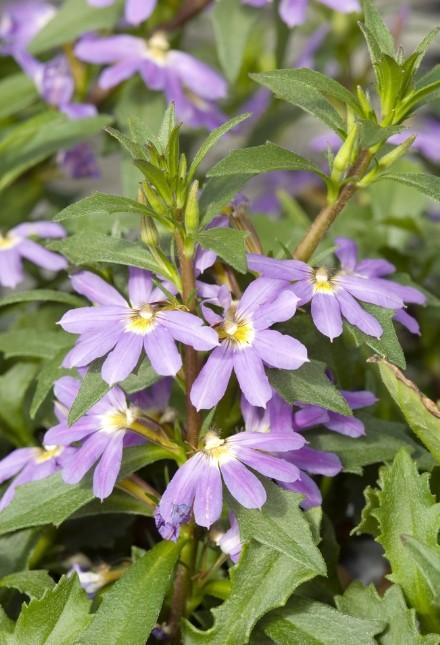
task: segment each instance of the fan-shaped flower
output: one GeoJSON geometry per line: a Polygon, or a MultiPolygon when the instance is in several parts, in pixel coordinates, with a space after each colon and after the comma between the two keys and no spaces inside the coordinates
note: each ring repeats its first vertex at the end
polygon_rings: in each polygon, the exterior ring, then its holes
{"type": "Polygon", "coordinates": [[[206,435],[203,449],[199,451],[179,468],[166,489],[156,510],[155,517],[158,530],[165,539],[175,540],[178,536],[180,525],[188,521],[193,510],[196,523],[201,526],[210,527],[221,515],[223,503],[223,482],[233,497],[245,508],[261,508],[266,500],[266,492],[260,481],[249,469],[250,468],[265,476],[292,483],[299,477],[299,471],[294,465],[271,453],[280,453],[290,450],[296,450],[304,444],[304,439],[298,434],[241,432],[222,440],[215,432],[209,431],[206,435]]]}
{"type": "Polygon", "coordinates": [[[41,221],[20,224],[4,234],[0,234],[0,284],[7,287],[16,287],[24,278],[22,260],[26,259],[40,267],[52,271],[59,271],[67,267],[67,262],[62,256],[47,250],[29,238],[33,236],[45,238],[59,238],[65,236],[65,231],[60,225],[50,222],[41,221]]]}
{"type": "Polygon", "coordinates": [[[215,539],[215,543],[220,547],[221,551],[230,557],[234,564],[238,562],[241,553],[242,547],[237,519],[234,513],[230,512],[229,515],[230,528],[224,533],[218,533],[215,539]]]}
{"type": "Polygon", "coordinates": [[[135,368],[144,350],[155,370],[160,375],[175,375],[183,364],[175,340],[201,350],[209,350],[219,344],[217,333],[203,324],[202,320],[193,314],[180,310],[166,300],[167,296],[159,287],[153,288],[152,276],[149,272],[131,268],[128,282],[130,305],[117,290],[99,277],[89,272],[81,272],[72,278],[72,285],[75,290],[89,298],[96,306],[73,309],[67,312],[59,322],[64,330],[80,336],[78,342],[65,358],[64,367],[88,366],[95,359],[107,355],[102,367],[101,375],[108,384],[114,384],[125,379],[135,368]]]}
{"type": "Polygon", "coordinates": [[[212,352],[193,385],[191,392],[191,401],[197,409],[214,407],[225,393],[232,371],[236,374],[241,390],[252,404],[264,407],[273,394],[263,365],[284,369],[297,369],[307,361],[307,351],[303,344],[291,337],[269,329],[274,323],[290,319],[296,311],[297,297],[291,292],[283,289],[283,281],[261,278],[252,282],[247,288],[238,302],[232,302],[229,293],[223,302],[223,317],[205,306],[204,314],[210,324],[217,329],[221,341],[220,346],[212,352]]]}
{"type": "Polygon", "coordinates": [[[0,501],[0,510],[6,507],[13,499],[17,486],[46,478],[56,472],[72,455],[73,449],[65,449],[64,446],[47,445],[40,447],[19,448],[13,451],[0,461],[0,483],[12,478],[12,481],[6,489],[0,501]]]}
{"type": "Polygon", "coordinates": [[[169,44],[164,34],[158,32],[149,40],[127,35],[118,35],[105,38],[85,37],[75,46],[75,53],[79,59],[96,64],[111,64],[100,76],[99,85],[104,89],[110,89],[138,72],[148,87],[153,90],[163,91],[168,101],[174,101],[177,116],[190,126],[215,127],[225,119],[213,101],[226,97],[227,90],[226,81],[215,71],[189,54],[176,50],[169,49],[169,44]]]}
{"type": "MultiPolygon", "coordinates": [[[[281,0],[279,7],[279,13],[281,18],[290,28],[304,23],[307,15],[308,0],[281,0]]],[[[350,13],[360,11],[360,6],[358,0],[318,0],[324,5],[336,11],[343,13],[350,13]]],[[[273,0],[242,0],[242,4],[247,4],[258,8],[263,7],[270,3],[273,0]]]]}
{"type": "Polygon", "coordinates": [[[45,435],[44,442],[48,443],[56,441],[58,445],[70,445],[82,441],[82,445],[63,463],[62,476],[66,483],[77,484],[96,463],[93,478],[93,490],[95,495],[102,500],[110,495],[119,476],[124,448],[145,441],[142,437],[130,431],[130,425],[141,416],[141,410],[127,402],[124,392],[118,387],[113,388],[82,417],[70,426],[67,422],[68,412],[77,396],[81,383],[79,379],[66,376],[56,381],[54,388],[56,399],[55,410],[59,423],[48,430],[45,435]]]}
{"type": "MultiPolygon", "coordinates": [[[[157,0],[126,0],[125,5],[125,18],[128,23],[135,25],[137,25],[149,18],[153,12],[157,4],[157,0]]],[[[114,4],[114,0],[87,0],[89,5],[100,8],[106,7],[114,4]]]]}

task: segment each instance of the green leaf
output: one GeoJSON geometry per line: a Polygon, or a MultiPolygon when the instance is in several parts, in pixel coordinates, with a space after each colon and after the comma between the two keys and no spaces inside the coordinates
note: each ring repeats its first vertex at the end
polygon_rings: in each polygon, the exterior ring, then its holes
{"type": "Polygon", "coordinates": [[[408,535],[402,535],[402,541],[409,551],[417,564],[429,587],[433,596],[434,601],[437,606],[440,604],[440,552],[438,546],[430,546],[415,537],[408,535]]]}
{"type": "Polygon", "coordinates": [[[48,247],[65,255],[72,263],[77,265],[101,263],[112,263],[137,267],[149,270],[155,273],[161,273],[160,269],[153,259],[149,257],[147,248],[138,243],[112,237],[102,234],[96,233],[92,236],[85,231],[60,240],[52,241],[48,247]]]}
{"type": "Polygon", "coordinates": [[[112,118],[104,115],[87,118],[72,120],[60,112],[48,111],[24,121],[9,131],[0,142],[0,191],[8,186],[26,171],[63,148],[67,148],[98,133],[112,118]]]}
{"type": "Polygon", "coordinates": [[[204,141],[195,155],[188,172],[188,183],[190,183],[194,177],[201,163],[211,148],[229,131],[250,116],[250,113],[244,113],[227,121],[217,128],[211,131],[207,138],[204,141]]]}
{"type": "Polygon", "coordinates": [[[435,503],[435,498],[430,491],[428,474],[418,474],[416,465],[405,450],[401,450],[396,456],[392,464],[380,470],[378,488],[369,491],[368,515],[363,514],[363,522],[358,530],[373,530],[377,541],[384,547],[386,557],[390,563],[392,574],[388,576],[391,581],[400,585],[410,605],[416,609],[426,629],[436,631],[440,630],[440,613],[433,608],[433,596],[430,588],[416,563],[413,559],[402,541],[402,535],[410,535],[433,547],[440,554],[438,543],[438,534],[440,527],[440,504],[435,503]],[[404,492],[404,504],[402,500],[402,492],[404,492]]]}
{"type": "Polygon", "coordinates": [[[38,93],[34,83],[29,77],[22,73],[18,73],[9,76],[0,82],[0,96],[3,98],[0,106],[0,119],[16,114],[17,112],[30,106],[38,97],[38,93]]]}
{"type": "Polygon", "coordinates": [[[133,159],[148,159],[145,147],[138,142],[128,137],[117,129],[110,127],[106,127],[105,130],[107,134],[108,134],[118,141],[122,147],[126,150],[133,159]]]}
{"type": "Polygon", "coordinates": [[[257,17],[257,12],[250,7],[246,7],[234,0],[218,0],[211,14],[215,36],[218,57],[225,75],[228,80],[232,83],[236,80],[241,68],[246,46],[255,24],[257,17]]]}
{"type": "Polygon", "coordinates": [[[176,131],[176,120],[175,107],[173,102],[170,102],[165,110],[162,121],[160,125],[157,137],[158,142],[161,147],[164,153],[169,143],[170,138],[172,133],[176,131]]]}
{"type": "Polygon", "coordinates": [[[312,360],[302,366],[297,370],[290,371],[273,369],[269,370],[269,379],[272,385],[287,402],[292,404],[296,401],[318,405],[325,408],[344,415],[352,416],[352,411],[343,397],[332,382],[328,379],[325,373],[326,367],[324,363],[312,360]]]}
{"type": "Polygon", "coordinates": [[[392,180],[413,188],[419,192],[430,197],[436,201],[440,201],[440,177],[429,175],[422,173],[386,173],[379,176],[378,181],[384,179],[392,180]]]}
{"type": "MultiPolygon", "coordinates": [[[[23,528],[48,524],[59,525],[76,511],[92,500],[94,496],[91,484],[92,476],[88,475],[79,484],[73,485],[65,484],[62,480],[61,475],[57,473],[45,479],[26,484],[17,488],[14,499],[8,507],[4,509],[0,515],[0,535],[23,528]]],[[[129,448],[124,451],[124,457],[119,479],[122,479],[146,465],[168,457],[169,453],[163,448],[153,445],[129,448]]]]}
{"type": "Polygon", "coordinates": [[[32,553],[40,537],[40,531],[33,528],[15,532],[0,537],[0,577],[2,578],[16,572],[20,572],[29,567],[29,561],[32,557],[32,553]]]}
{"type": "Polygon", "coordinates": [[[31,599],[36,598],[41,598],[47,590],[53,588],[55,583],[46,570],[29,570],[10,574],[10,575],[3,577],[0,581],[0,587],[13,588],[29,596],[31,599]]]}
{"type": "Polygon", "coordinates": [[[112,215],[118,213],[123,213],[136,214],[142,216],[155,216],[155,213],[141,203],[134,200],[116,195],[110,195],[98,192],[93,194],[70,205],[58,213],[53,219],[56,221],[63,221],[69,219],[73,219],[85,216],[91,216],[99,214],[103,214],[112,215]]]}
{"type": "Polygon", "coordinates": [[[336,604],[339,610],[349,615],[364,619],[374,619],[386,622],[387,626],[385,630],[377,639],[380,645],[395,645],[399,644],[412,645],[437,645],[440,641],[440,636],[432,634],[422,635],[419,630],[415,609],[408,609],[403,595],[399,586],[393,585],[386,590],[383,596],[380,596],[373,585],[365,587],[359,582],[353,582],[345,591],[343,595],[336,597],[336,604]]]}
{"type": "Polygon", "coordinates": [[[323,94],[324,78],[328,83],[329,92],[332,91],[344,96],[346,103],[347,94],[341,90],[337,82],[307,70],[305,74],[301,74],[302,70],[276,70],[271,72],[256,74],[252,76],[257,82],[271,90],[275,96],[288,102],[316,117],[341,136],[345,136],[345,124],[342,118],[332,105],[323,94]]]}
{"type": "Polygon", "coordinates": [[[10,293],[4,296],[0,300],[0,307],[8,306],[8,305],[26,302],[56,302],[73,306],[75,307],[84,305],[84,300],[77,296],[66,292],[47,289],[34,289],[36,290],[20,291],[10,293]]]}
{"type": "Polygon", "coordinates": [[[240,529],[240,536],[242,541],[254,540],[277,551],[295,562],[297,566],[302,565],[315,575],[326,575],[326,567],[320,552],[314,543],[308,522],[299,507],[302,496],[282,489],[268,480],[265,484],[267,495],[267,501],[261,509],[255,510],[246,509],[231,498],[229,503],[237,517],[240,529]]]}
{"type": "Polygon", "coordinates": [[[122,0],[118,0],[107,7],[94,8],[85,0],[67,0],[57,11],[51,21],[40,30],[30,44],[29,49],[32,54],[38,54],[75,40],[84,33],[106,29],[111,29],[116,23],[121,13],[122,0]]]}
{"type": "Polygon", "coordinates": [[[308,433],[308,439],[312,447],[317,449],[336,453],[340,457],[345,472],[349,472],[361,475],[365,466],[373,464],[391,461],[399,450],[404,446],[415,458],[428,454],[415,442],[408,435],[406,428],[403,424],[376,418],[364,413],[360,413],[356,415],[365,425],[365,436],[354,438],[323,430],[308,433]]]}
{"type": "Polygon", "coordinates": [[[77,642],[80,634],[90,621],[89,609],[91,604],[85,592],[80,586],[77,576],[63,576],[57,585],[41,598],[32,600],[28,605],[24,604],[12,634],[5,637],[5,645],[14,645],[21,643],[52,645],[72,645],[77,642]]]}
{"type": "Polygon", "coordinates": [[[392,35],[382,18],[373,0],[362,0],[362,6],[365,25],[372,35],[379,48],[381,53],[394,57],[394,40],[392,35]]]}
{"type": "MultiPolygon", "coordinates": [[[[272,89],[270,85],[272,79],[278,88],[283,84],[294,87],[297,84],[304,84],[314,88],[321,93],[351,107],[354,111],[359,112],[360,107],[356,97],[342,85],[337,81],[315,70],[307,68],[295,68],[276,70],[259,74],[251,74],[251,78],[264,85],[272,89]]],[[[288,92],[288,86],[284,91],[288,92]]]]}
{"type": "Polygon", "coordinates": [[[233,175],[256,175],[277,170],[296,170],[312,172],[321,176],[324,176],[319,168],[306,159],[288,150],[270,142],[261,145],[243,149],[239,149],[232,152],[207,172],[208,177],[215,177],[233,175]]]}
{"type": "Polygon", "coordinates": [[[206,249],[211,249],[230,265],[241,273],[247,273],[247,268],[245,240],[249,233],[228,228],[211,228],[197,233],[196,240],[206,249]]]}
{"type": "Polygon", "coordinates": [[[296,588],[316,575],[316,566],[312,569],[306,564],[294,560],[267,546],[252,541],[249,545],[244,546],[238,565],[230,569],[231,585],[231,593],[225,602],[213,611],[215,621],[213,627],[203,632],[188,624],[185,629],[185,645],[200,645],[204,643],[211,645],[244,645],[249,642],[249,637],[254,626],[261,617],[272,609],[283,606],[296,588]]]}
{"type": "Polygon", "coordinates": [[[201,220],[203,226],[208,225],[233,199],[237,193],[251,177],[248,175],[230,175],[222,177],[214,177],[210,179],[205,183],[200,199],[199,206],[201,213],[203,213],[201,220]]]}
{"type": "Polygon", "coordinates": [[[361,120],[360,137],[360,144],[361,148],[367,148],[383,142],[392,136],[403,131],[403,126],[393,126],[383,127],[369,120],[361,120]]]}
{"type": "Polygon", "coordinates": [[[385,624],[381,621],[356,618],[341,612],[328,605],[306,598],[297,597],[292,599],[285,610],[276,612],[273,618],[264,621],[264,631],[276,645],[295,645],[353,645],[376,645],[375,635],[383,631],[385,624]]]}
{"type": "Polygon", "coordinates": [[[51,358],[47,360],[41,365],[36,378],[36,385],[29,412],[31,418],[34,419],[40,408],[46,399],[53,386],[55,381],[63,376],[72,375],[76,375],[76,371],[61,367],[66,351],[63,349],[51,358]]]}
{"type": "Polygon", "coordinates": [[[357,328],[345,322],[345,326],[355,341],[356,346],[366,345],[377,354],[391,361],[403,369],[407,366],[404,354],[396,333],[392,319],[395,313],[394,310],[386,309],[373,305],[363,303],[363,308],[377,319],[380,323],[383,329],[383,335],[378,339],[363,333],[357,328]]]}
{"type": "Polygon", "coordinates": [[[28,417],[26,400],[28,391],[38,369],[37,365],[33,363],[23,362],[17,362],[0,376],[0,418],[4,425],[2,429],[2,435],[12,443],[18,446],[26,446],[33,442],[33,430],[28,417]]]}
{"type": "Polygon", "coordinates": [[[89,627],[80,637],[77,645],[144,645],[156,623],[163,603],[164,597],[170,585],[181,547],[180,543],[163,541],[134,562],[123,576],[112,587],[105,595],[89,627]]]}
{"type": "Polygon", "coordinates": [[[135,374],[133,373],[122,382],[121,386],[127,394],[132,394],[149,387],[155,383],[161,378],[154,370],[146,358],[144,358],[135,374]]]}
{"type": "Polygon", "coordinates": [[[0,352],[4,353],[5,358],[15,357],[19,356],[23,357],[40,358],[51,358],[62,349],[66,349],[70,347],[72,343],[72,338],[66,333],[58,331],[43,331],[35,329],[21,329],[19,330],[0,333],[0,352]]]}
{"type": "Polygon", "coordinates": [[[112,515],[121,513],[126,514],[141,515],[150,518],[153,514],[153,508],[145,503],[133,497],[122,490],[115,489],[111,495],[102,502],[98,499],[94,499],[81,508],[73,514],[72,519],[101,515],[112,514],[112,515]]]}
{"type": "Polygon", "coordinates": [[[436,404],[421,393],[413,382],[406,378],[402,372],[391,364],[384,360],[376,360],[382,380],[410,427],[418,438],[426,447],[438,462],[440,462],[440,410],[436,404]]]}

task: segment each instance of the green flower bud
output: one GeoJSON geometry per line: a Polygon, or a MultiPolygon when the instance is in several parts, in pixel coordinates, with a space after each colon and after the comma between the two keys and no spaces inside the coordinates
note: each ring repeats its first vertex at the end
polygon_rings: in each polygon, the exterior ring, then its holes
{"type": "Polygon", "coordinates": [[[199,184],[198,180],[194,180],[189,190],[184,213],[184,220],[185,230],[190,234],[197,230],[199,223],[199,213],[198,198],[199,184]]]}
{"type": "Polygon", "coordinates": [[[340,180],[353,163],[358,149],[358,128],[355,122],[351,127],[345,140],[336,154],[333,163],[332,168],[331,179],[336,182],[340,181],[340,180]]]}

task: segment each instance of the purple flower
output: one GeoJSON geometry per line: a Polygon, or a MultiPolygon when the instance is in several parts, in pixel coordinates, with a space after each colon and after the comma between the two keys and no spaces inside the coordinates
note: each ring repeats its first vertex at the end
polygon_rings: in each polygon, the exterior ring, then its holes
{"type": "Polygon", "coordinates": [[[28,260],[45,269],[52,271],[58,271],[67,268],[67,261],[61,256],[47,250],[35,242],[28,238],[33,235],[45,238],[55,238],[64,237],[65,233],[64,229],[58,224],[50,222],[40,221],[40,222],[20,224],[4,234],[0,234],[0,284],[4,286],[14,288],[24,279],[24,273],[22,263],[23,258],[28,260]]]}
{"type": "Polygon", "coordinates": [[[297,195],[306,189],[315,186],[319,181],[313,174],[305,171],[294,172],[286,171],[273,171],[257,177],[252,178],[248,183],[247,187],[251,196],[251,211],[258,213],[263,213],[271,215],[279,215],[281,210],[281,205],[279,197],[279,193],[283,191],[290,195],[297,195]]]}
{"type": "Polygon", "coordinates": [[[13,499],[17,486],[48,477],[58,470],[63,464],[72,454],[72,449],[66,449],[62,446],[44,445],[46,446],[41,448],[37,447],[21,448],[14,450],[8,455],[0,461],[0,483],[12,478],[14,478],[5,491],[0,501],[0,510],[6,507],[13,499]]]}
{"type": "Polygon", "coordinates": [[[341,246],[336,254],[341,263],[341,271],[323,267],[313,268],[302,262],[294,260],[278,260],[254,254],[248,255],[248,265],[250,269],[275,279],[283,279],[291,282],[290,288],[299,298],[298,306],[311,302],[312,318],[317,329],[332,340],[343,333],[343,318],[366,334],[379,338],[384,332],[379,322],[359,305],[357,300],[390,309],[401,310],[404,306],[404,302],[421,302],[421,294],[417,290],[377,277],[384,266],[393,267],[384,260],[365,260],[356,265],[355,244],[347,240],[353,246],[344,253],[341,246]]]}
{"type": "Polygon", "coordinates": [[[252,404],[264,407],[273,394],[263,365],[290,370],[297,369],[307,360],[307,350],[298,340],[274,330],[269,329],[274,323],[288,320],[294,315],[298,299],[292,292],[284,289],[282,281],[261,278],[252,282],[247,288],[238,302],[232,302],[229,294],[223,303],[224,313],[222,317],[205,306],[204,314],[210,324],[215,326],[221,340],[220,346],[212,352],[193,385],[191,392],[191,401],[197,409],[214,407],[225,393],[232,371],[236,374],[241,390],[252,404]]]}
{"type": "Polygon", "coordinates": [[[81,588],[85,590],[89,598],[91,599],[95,597],[97,592],[109,582],[106,575],[109,569],[105,566],[100,570],[96,571],[83,569],[79,564],[75,563],[70,570],[67,575],[77,574],[81,588]]]}
{"type": "Polygon", "coordinates": [[[225,532],[218,535],[215,539],[216,544],[220,547],[221,551],[230,557],[235,565],[239,560],[242,548],[240,537],[239,526],[235,514],[230,511],[229,516],[230,528],[225,532]]]}
{"type": "Polygon", "coordinates": [[[416,139],[412,145],[412,149],[418,151],[428,159],[434,163],[440,162],[440,121],[433,118],[426,118],[415,123],[415,128],[406,129],[404,133],[399,133],[389,138],[388,142],[397,145],[403,143],[408,137],[408,135],[415,135],[416,139]]]}
{"type": "Polygon", "coordinates": [[[118,35],[105,38],[85,37],[75,46],[75,53],[79,59],[96,64],[111,64],[99,77],[99,86],[104,89],[110,89],[138,72],[148,87],[153,90],[163,91],[168,101],[174,101],[177,115],[189,126],[215,127],[224,120],[224,116],[215,105],[214,101],[225,97],[227,90],[226,82],[218,73],[189,54],[176,50],[169,49],[168,41],[162,33],[156,33],[148,42],[138,37],[126,35],[118,35]]]}
{"type": "MultiPolygon", "coordinates": [[[[281,0],[279,8],[280,17],[290,28],[304,23],[307,16],[308,0],[281,0]]],[[[357,0],[318,0],[323,4],[332,9],[343,13],[360,12],[360,6],[357,0]]],[[[272,0],[242,0],[242,4],[247,4],[258,8],[266,6],[272,0]]]]}
{"type": "MultiPolygon", "coordinates": [[[[119,292],[99,277],[89,272],[81,272],[72,278],[72,287],[97,305],[69,310],[59,322],[65,331],[81,335],[75,347],[68,353],[64,361],[64,367],[77,367],[86,366],[99,357],[107,356],[103,364],[101,373],[104,380],[111,385],[124,380],[135,368],[144,350],[157,374],[174,376],[181,368],[182,362],[175,340],[201,350],[209,350],[219,344],[216,332],[204,325],[201,319],[167,302],[166,295],[159,287],[153,288],[152,273],[131,267],[128,283],[130,305],[119,292]]],[[[168,290],[171,285],[163,284],[168,290]]]]}
{"type": "MultiPolygon", "coordinates": [[[[125,18],[128,23],[135,25],[137,25],[149,18],[153,12],[157,4],[157,0],[126,0],[125,5],[125,18]]],[[[96,7],[106,7],[114,4],[114,0],[87,0],[89,5],[96,7]]]]}
{"type": "Polygon", "coordinates": [[[73,179],[96,178],[100,178],[100,171],[97,162],[96,156],[93,149],[88,142],[81,142],[70,148],[59,151],[56,157],[56,161],[66,174],[73,179]]]}
{"type": "Polygon", "coordinates": [[[26,46],[34,37],[52,18],[56,12],[56,8],[43,0],[13,0],[5,5],[0,18],[0,52],[7,54],[13,54],[17,51],[24,50],[26,46]]]}
{"type": "MultiPolygon", "coordinates": [[[[418,304],[423,305],[427,302],[423,293],[415,288],[397,283],[387,279],[383,279],[383,276],[387,276],[396,270],[394,265],[383,259],[367,259],[358,261],[358,248],[355,242],[347,238],[340,237],[336,238],[337,248],[335,253],[341,264],[342,270],[349,274],[361,276],[369,281],[373,281],[385,290],[387,290],[402,300],[404,304],[418,304]]],[[[420,329],[417,320],[406,312],[403,307],[394,315],[394,319],[403,325],[412,333],[420,335],[420,329]]]]}
{"type": "Polygon", "coordinates": [[[299,471],[295,466],[270,453],[294,450],[303,445],[304,441],[300,434],[290,434],[241,432],[222,440],[216,433],[209,431],[205,437],[204,447],[179,468],[164,492],[155,514],[156,525],[163,538],[173,540],[177,538],[180,525],[188,521],[193,509],[195,521],[198,525],[209,528],[221,515],[223,503],[222,481],[232,495],[244,508],[261,508],[266,500],[266,492],[260,481],[249,469],[254,470],[267,477],[274,477],[285,482],[295,481],[299,476],[299,471]]]}
{"type": "Polygon", "coordinates": [[[93,493],[102,500],[109,496],[113,490],[120,471],[124,447],[145,441],[137,435],[129,430],[132,423],[141,417],[142,411],[135,406],[128,404],[124,392],[118,387],[114,387],[81,418],[69,426],[67,420],[69,410],[78,394],[81,383],[79,379],[65,376],[56,381],[54,387],[56,399],[55,407],[58,423],[47,431],[44,438],[46,444],[56,441],[58,445],[64,446],[83,441],[82,445],[63,463],[62,474],[63,480],[69,484],[77,484],[96,463],[93,478],[93,493]]]}

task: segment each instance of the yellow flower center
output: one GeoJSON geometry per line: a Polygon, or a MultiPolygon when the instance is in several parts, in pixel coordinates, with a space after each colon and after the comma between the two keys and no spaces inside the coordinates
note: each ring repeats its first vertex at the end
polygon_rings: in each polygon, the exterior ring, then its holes
{"type": "Polygon", "coordinates": [[[252,323],[248,320],[226,319],[219,327],[218,331],[220,339],[229,341],[238,347],[242,349],[251,345],[255,336],[255,332],[252,323]]]}
{"type": "Polygon", "coordinates": [[[20,240],[16,237],[10,234],[2,235],[0,233],[0,251],[3,251],[8,250],[16,245],[20,240]]]}
{"type": "Polygon", "coordinates": [[[57,446],[46,446],[45,448],[41,448],[37,449],[39,451],[37,456],[35,459],[35,463],[43,463],[53,458],[59,456],[63,452],[64,448],[63,446],[57,446]]]}
{"type": "Polygon", "coordinates": [[[328,269],[324,267],[320,267],[314,271],[313,281],[314,293],[322,293],[333,294],[336,288],[332,281],[332,278],[328,269]]]}
{"type": "Polygon", "coordinates": [[[133,309],[125,326],[126,331],[141,335],[145,335],[152,331],[156,324],[154,308],[150,304],[146,304],[137,309],[133,309]]]}
{"type": "Polygon", "coordinates": [[[138,416],[138,411],[135,407],[124,410],[112,410],[101,415],[100,416],[100,429],[104,432],[111,433],[128,429],[138,416]]]}
{"type": "Polygon", "coordinates": [[[218,464],[226,462],[233,458],[233,453],[230,446],[213,431],[208,431],[205,436],[204,453],[210,457],[214,461],[218,464]]]}
{"type": "Polygon", "coordinates": [[[148,54],[156,63],[160,64],[164,64],[167,58],[169,49],[169,43],[164,33],[162,32],[156,32],[148,41],[148,54]]]}

